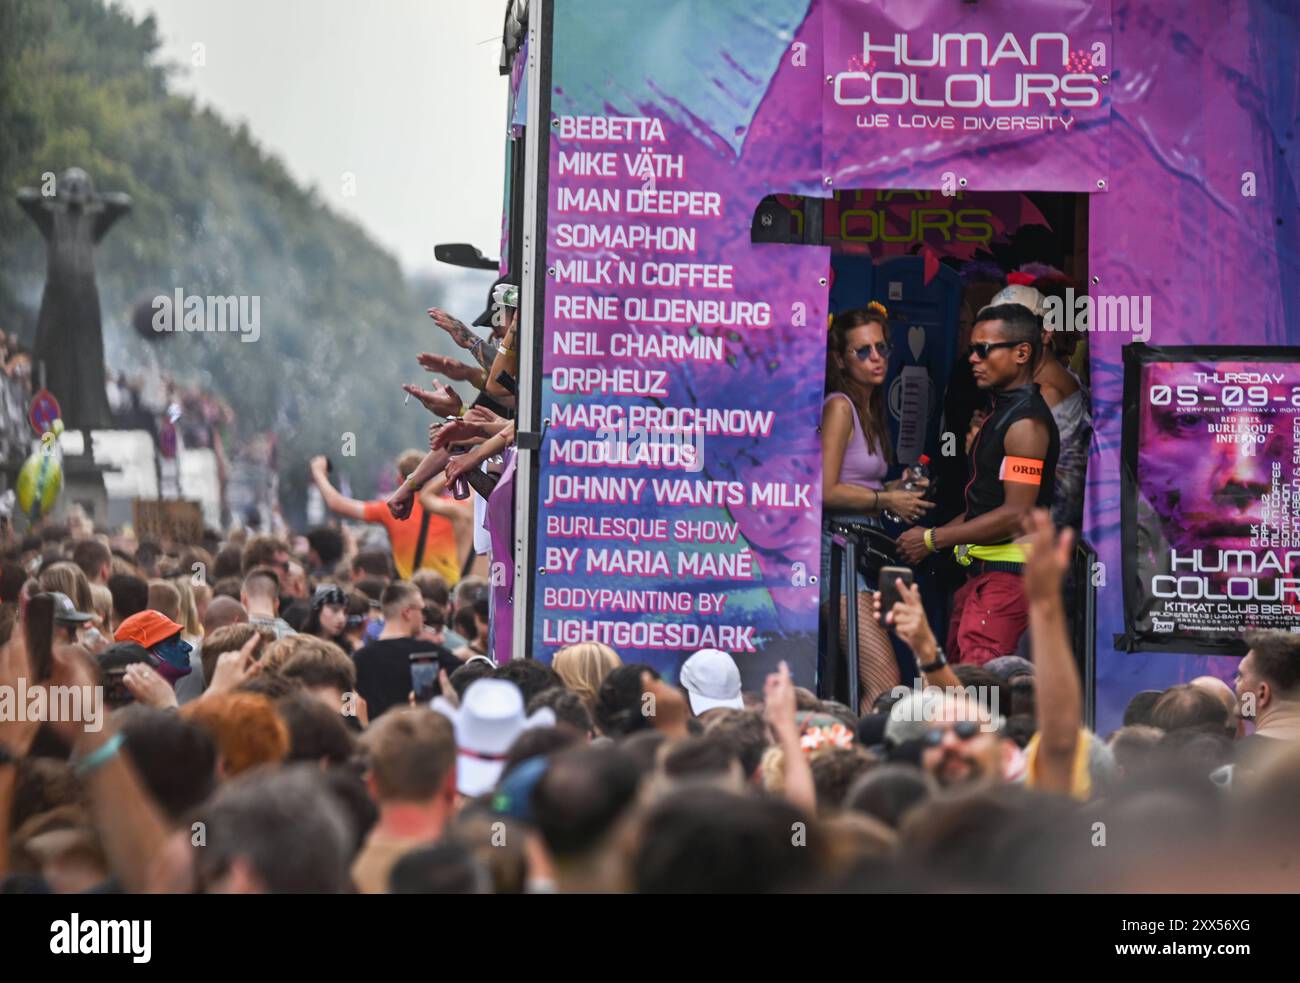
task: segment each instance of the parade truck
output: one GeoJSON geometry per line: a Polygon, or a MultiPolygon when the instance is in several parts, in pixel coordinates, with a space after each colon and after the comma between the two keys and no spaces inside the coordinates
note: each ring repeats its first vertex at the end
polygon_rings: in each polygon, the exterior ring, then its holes
{"type": "Polygon", "coordinates": [[[499,69],[511,77],[500,269],[522,284],[514,518],[496,600],[513,611],[512,654],[547,660],[562,645],[597,639],[672,679],[693,650],[718,647],[733,654],[749,691],[783,660],[801,684],[827,694],[837,667],[818,664],[822,467],[819,439],[828,315],[876,300],[890,311],[889,431],[899,464],[953,456],[946,402],[976,299],[971,270],[1049,266],[1077,288],[1068,326],[1084,336],[1071,366],[1090,392],[1093,428],[1070,608],[1091,723],[1103,733],[1115,727],[1130,695],[1208,674],[1228,678],[1244,650],[1243,627],[1300,628],[1300,257],[1297,243],[1296,8],[1264,0],[974,0],[510,0],[499,69]]]}

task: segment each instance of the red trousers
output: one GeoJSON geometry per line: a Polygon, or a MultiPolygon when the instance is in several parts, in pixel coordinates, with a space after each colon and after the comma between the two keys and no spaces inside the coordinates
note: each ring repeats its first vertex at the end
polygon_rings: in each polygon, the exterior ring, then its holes
{"type": "Polygon", "coordinates": [[[1028,624],[1028,606],[1021,575],[998,571],[981,574],[967,581],[955,594],[948,635],[948,654],[951,662],[981,665],[995,658],[1016,653],[1019,641],[1028,624]]]}

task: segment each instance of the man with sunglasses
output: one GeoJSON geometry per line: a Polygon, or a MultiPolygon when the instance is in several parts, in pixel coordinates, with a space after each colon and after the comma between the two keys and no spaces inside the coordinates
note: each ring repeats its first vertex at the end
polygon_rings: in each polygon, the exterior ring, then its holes
{"type": "Polygon", "coordinates": [[[1003,304],[982,309],[972,330],[970,360],[977,387],[992,394],[994,407],[972,443],[964,514],[935,529],[913,527],[898,537],[899,554],[910,564],[917,565],[931,553],[952,549],[959,563],[969,568],[973,576],[955,593],[947,644],[954,661],[981,664],[999,656],[1014,654],[1028,622],[1028,607],[1021,580],[1025,556],[1022,546],[1013,541],[1034,506],[1050,508],[1054,493],[1056,464],[1059,453],[1059,433],[1050,409],[1032,380],[1042,343],[1040,319],[1021,304],[1003,304]]]}

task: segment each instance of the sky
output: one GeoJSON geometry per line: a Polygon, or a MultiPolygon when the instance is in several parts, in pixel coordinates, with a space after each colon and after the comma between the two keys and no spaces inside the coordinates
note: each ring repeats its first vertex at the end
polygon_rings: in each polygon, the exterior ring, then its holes
{"type": "Polygon", "coordinates": [[[493,259],[499,253],[508,79],[497,74],[505,0],[119,0],[138,19],[153,12],[163,41],[160,62],[181,67],[173,77],[174,90],[193,95],[232,123],[246,122],[256,141],[280,159],[299,183],[315,187],[332,208],[357,220],[378,243],[396,255],[407,273],[434,270],[434,243],[471,241],[493,259]]]}

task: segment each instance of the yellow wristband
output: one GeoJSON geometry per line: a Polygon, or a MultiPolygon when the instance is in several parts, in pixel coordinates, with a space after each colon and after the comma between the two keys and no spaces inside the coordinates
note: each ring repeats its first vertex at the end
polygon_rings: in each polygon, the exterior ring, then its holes
{"type": "Polygon", "coordinates": [[[937,548],[934,542],[934,528],[927,528],[924,532],[923,537],[923,541],[925,545],[930,552],[935,552],[937,548]]]}

